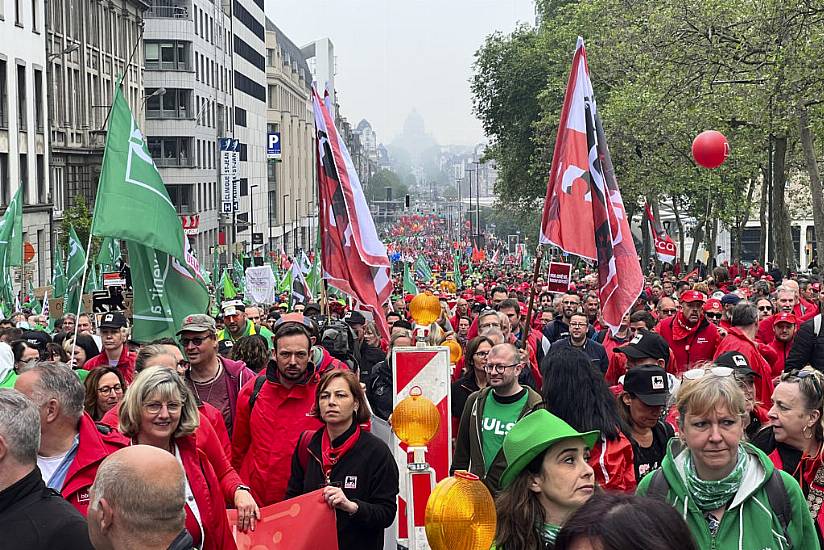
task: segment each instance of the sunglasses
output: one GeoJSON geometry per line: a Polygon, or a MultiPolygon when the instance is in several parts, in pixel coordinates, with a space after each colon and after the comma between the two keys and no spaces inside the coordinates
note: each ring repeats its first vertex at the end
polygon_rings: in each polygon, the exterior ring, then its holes
{"type": "Polygon", "coordinates": [[[796,370],[789,373],[791,377],[797,378],[799,380],[803,380],[807,378],[810,378],[816,392],[817,398],[820,400],[824,394],[817,378],[813,372],[801,370],[796,370]]]}
{"type": "Polygon", "coordinates": [[[720,320],[723,316],[723,314],[719,313],[706,313],[705,316],[711,319],[716,319],[720,320]]]}
{"type": "Polygon", "coordinates": [[[760,311],[772,311],[774,307],[770,306],[759,306],[758,309],[760,311]]]}
{"type": "Polygon", "coordinates": [[[698,368],[685,371],[682,376],[684,379],[691,380],[696,380],[700,379],[708,374],[714,375],[718,377],[727,377],[732,375],[734,371],[733,368],[716,366],[717,367],[702,368],[698,368]]]}
{"type": "Polygon", "coordinates": [[[180,340],[182,346],[185,347],[189,345],[190,343],[198,347],[205,341],[209,338],[203,337],[195,337],[191,338],[181,337],[180,340]]]}

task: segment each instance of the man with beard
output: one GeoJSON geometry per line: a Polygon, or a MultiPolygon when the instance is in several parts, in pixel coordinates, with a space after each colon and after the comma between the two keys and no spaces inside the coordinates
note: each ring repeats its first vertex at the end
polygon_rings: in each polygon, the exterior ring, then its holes
{"type": "Polygon", "coordinates": [[[690,369],[694,365],[702,361],[711,361],[720,341],[720,336],[717,327],[706,319],[703,312],[703,306],[706,301],[706,297],[703,293],[693,290],[687,290],[680,295],[682,309],[675,315],[661,321],[657,328],[658,333],[666,340],[676,359],[676,368],[679,373],[690,369]]]}
{"type": "MultiPolygon", "coordinates": [[[[553,342],[550,349],[555,350],[566,347],[570,347],[580,349],[588,356],[593,367],[602,374],[606,374],[609,366],[609,360],[605,349],[603,345],[588,337],[587,332],[588,323],[586,314],[580,312],[576,312],[570,316],[568,337],[553,342]]],[[[547,373],[542,371],[541,375],[545,378],[547,373]]]]}
{"type": "MultiPolygon", "coordinates": [[[[222,311],[225,328],[217,332],[217,341],[230,340],[234,343],[242,337],[256,334],[260,334],[265,339],[268,349],[272,350],[272,332],[268,330],[265,326],[257,326],[247,315],[246,308],[242,301],[238,300],[232,300],[222,303],[222,311]]],[[[251,312],[259,319],[260,317],[260,308],[254,307],[251,312]]]]}
{"type": "Polygon", "coordinates": [[[772,363],[772,377],[778,376],[783,372],[786,360],[790,352],[798,326],[796,316],[791,313],[781,312],[776,317],[773,324],[774,340],[766,348],[776,354],[772,363]]]}
{"type": "Polygon", "coordinates": [[[248,482],[256,501],[261,507],[283,501],[291,471],[292,457],[300,435],[306,430],[316,430],[323,425],[319,420],[306,414],[313,408],[318,380],[315,367],[310,361],[311,335],[302,324],[289,322],[279,326],[275,332],[273,360],[254,382],[245,385],[238,396],[234,434],[232,438],[232,463],[242,478],[248,482]]]}
{"type": "MultiPolygon", "coordinates": [[[[544,335],[551,344],[568,336],[570,331],[569,324],[572,315],[579,311],[581,303],[580,296],[573,291],[569,291],[562,296],[560,307],[561,314],[544,327],[544,335]]],[[[594,328],[589,326],[586,337],[591,338],[594,333],[594,328]]]]}

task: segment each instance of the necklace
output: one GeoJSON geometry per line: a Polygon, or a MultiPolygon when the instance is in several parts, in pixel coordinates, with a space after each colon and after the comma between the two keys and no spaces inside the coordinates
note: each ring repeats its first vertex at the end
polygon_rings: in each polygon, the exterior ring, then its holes
{"type": "Polygon", "coordinates": [[[193,384],[192,385],[198,399],[202,402],[209,402],[214,383],[219,377],[222,373],[223,368],[222,363],[218,359],[218,369],[215,375],[211,379],[201,382],[199,382],[192,380],[193,384]],[[209,389],[207,393],[206,399],[201,398],[199,391],[197,387],[199,385],[204,386],[209,384],[209,389]]]}

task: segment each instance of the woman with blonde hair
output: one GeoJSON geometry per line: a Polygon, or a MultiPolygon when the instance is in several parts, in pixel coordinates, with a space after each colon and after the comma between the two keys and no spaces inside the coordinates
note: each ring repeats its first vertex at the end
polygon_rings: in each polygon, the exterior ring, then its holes
{"type": "Polygon", "coordinates": [[[696,543],[701,548],[747,549],[751,548],[818,549],[819,545],[811,517],[800,488],[790,475],[776,468],[763,452],[744,441],[743,417],[746,410],[745,396],[734,379],[734,369],[710,365],[686,371],[677,395],[676,405],[679,415],[680,438],[671,441],[660,469],[642,479],[637,493],[667,500],[685,520],[696,543]]]}
{"type": "Polygon", "coordinates": [[[187,500],[186,511],[186,529],[193,538],[196,547],[206,550],[232,549],[236,546],[230,530],[220,484],[209,460],[203,451],[197,448],[195,432],[199,425],[199,416],[195,399],[181,377],[174,371],[165,367],[153,366],[141,371],[132,382],[120,406],[119,415],[119,428],[121,433],[132,440],[132,444],[146,444],[166,450],[175,456],[184,470],[187,500]]]}

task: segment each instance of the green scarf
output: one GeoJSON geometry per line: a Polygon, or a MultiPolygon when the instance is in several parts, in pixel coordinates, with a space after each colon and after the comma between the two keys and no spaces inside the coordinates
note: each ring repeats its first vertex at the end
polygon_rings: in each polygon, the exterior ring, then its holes
{"type": "Polygon", "coordinates": [[[561,526],[557,526],[549,523],[544,523],[540,531],[542,541],[546,544],[550,544],[554,545],[558,534],[561,530],[561,526]]]}
{"type": "Polygon", "coordinates": [[[740,487],[745,469],[747,451],[739,444],[736,466],[726,477],[720,480],[704,480],[699,478],[693,462],[691,453],[687,453],[685,464],[686,484],[689,494],[699,509],[703,512],[717,510],[731,500],[740,487]]]}

